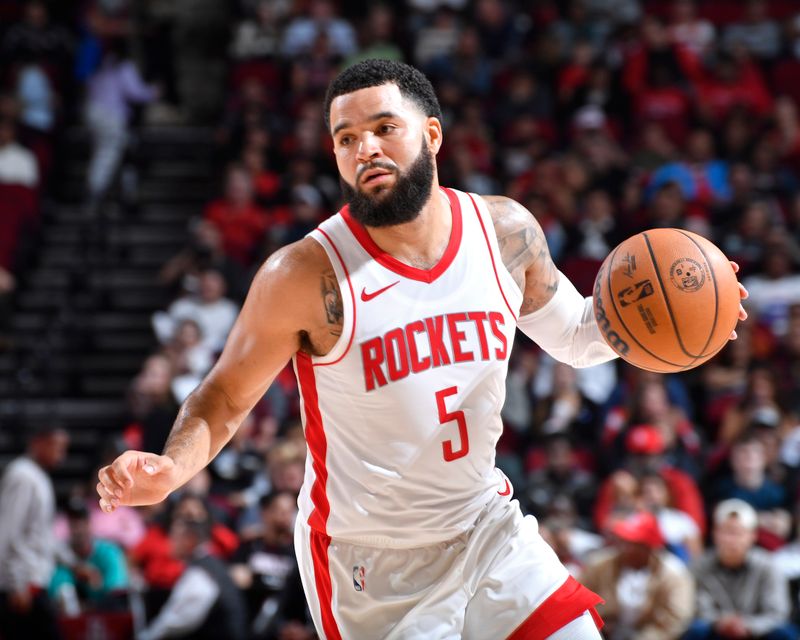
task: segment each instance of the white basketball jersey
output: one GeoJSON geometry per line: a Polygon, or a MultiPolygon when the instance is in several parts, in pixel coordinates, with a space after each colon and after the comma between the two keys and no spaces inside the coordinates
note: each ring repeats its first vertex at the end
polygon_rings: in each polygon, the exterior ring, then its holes
{"type": "Polygon", "coordinates": [[[467,530],[494,494],[507,495],[512,491],[505,476],[495,468],[495,446],[502,429],[500,414],[505,395],[505,380],[522,294],[501,260],[491,216],[480,197],[443,188],[452,208],[451,239],[440,261],[430,271],[411,267],[383,252],[344,208],[310,234],[326,251],[338,279],[344,310],[343,333],[331,352],[322,358],[299,353],[293,359],[301,391],[303,421],[309,450],[304,481],[299,500],[300,516],[317,532],[360,545],[408,548],[450,539],[467,530]]]}

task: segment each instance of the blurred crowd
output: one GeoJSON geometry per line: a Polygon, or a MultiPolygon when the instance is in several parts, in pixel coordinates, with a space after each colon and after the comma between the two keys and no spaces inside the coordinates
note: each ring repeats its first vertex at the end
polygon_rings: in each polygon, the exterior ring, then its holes
{"type": "MultiPolygon", "coordinates": [[[[692,638],[799,638],[800,613],[800,36],[800,10],[792,0],[587,0],[526,2],[506,0],[408,0],[402,3],[337,3],[330,0],[240,0],[234,3],[151,1],[144,10],[124,1],[95,0],[71,29],[48,21],[45,5],[31,1],[0,44],[10,71],[0,109],[0,185],[35,191],[48,172],[47,142],[78,82],[88,99],[85,117],[95,144],[87,186],[87,201],[103,199],[126,142],[129,103],[145,103],[180,122],[214,119],[220,166],[219,196],[199,211],[187,231],[186,247],[164,264],[159,277],[175,301],[152,318],[161,348],[148,356],[128,392],[129,416],[120,427],[124,446],[160,452],[179,405],[214,364],[257,267],[273,250],[301,238],[340,206],[338,177],[320,107],[326,86],[342,67],[367,56],[406,60],[430,76],[443,107],[445,140],[437,161],[442,184],[480,194],[506,194],[528,207],[543,227],[556,263],[587,296],[600,263],[619,241],[645,228],[683,227],[706,236],[741,266],[750,317],[716,359],[694,371],[664,377],[617,362],[577,371],[553,361],[522,337],[512,353],[498,463],[512,480],[516,496],[571,571],[607,601],[601,611],[611,640],[692,638]],[[131,56],[124,44],[139,44],[140,56],[131,56]]],[[[130,608],[118,593],[144,593],[137,621],[142,638],[205,637],[304,639],[313,636],[292,552],[292,525],[306,458],[296,384],[288,366],[212,465],[164,505],[103,515],[94,506],[92,482],[77,489],[56,530],[66,551],[48,589],[63,613],[130,608]],[[203,603],[189,616],[186,602],[203,603]]],[[[0,295],[13,284],[11,262],[2,260],[6,231],[0,234],[0,295]]]]}

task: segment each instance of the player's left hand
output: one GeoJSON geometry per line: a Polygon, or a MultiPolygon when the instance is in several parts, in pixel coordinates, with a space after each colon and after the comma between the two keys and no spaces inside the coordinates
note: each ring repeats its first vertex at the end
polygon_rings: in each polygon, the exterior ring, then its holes
{"type": "MultiPolygon", "coordinates": [[[[739,288],[740,298],[742,300],[748,298],[749,294],[746,288],[745,288],[740,281],[738,284],[739,288]]],[[[747,319],[748,315],[740,301],[738,318],[741,322],[747,319]]],[[[730,261],[730,263],[735,273],[738,273],[740,267],[736,262],[730,261]]],[[[734,341],[737,337],[737,333],[734,329],[729,338],[734,341]]]]}

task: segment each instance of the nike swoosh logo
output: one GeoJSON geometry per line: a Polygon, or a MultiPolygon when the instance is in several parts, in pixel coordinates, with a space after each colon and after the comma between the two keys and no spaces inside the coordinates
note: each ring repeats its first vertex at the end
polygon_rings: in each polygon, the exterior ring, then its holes
{"type": "Polygon", "coordinates": [[[508,479],[504,479],[505,481],[505,488],[502,492],[500,491],[496,492],[501,496],[506,496],[510,495],[511,491],[511,487],[509,482],[508,479]]]}
{"type": "Polygon", "coordinates": [[[366,287],[362,288],[361,296],[361,300],[365,302],[369,301],[373,299],[394,286],[401,281],[397,281],[389,285],[371,293],[366,293],[366,287]]]}

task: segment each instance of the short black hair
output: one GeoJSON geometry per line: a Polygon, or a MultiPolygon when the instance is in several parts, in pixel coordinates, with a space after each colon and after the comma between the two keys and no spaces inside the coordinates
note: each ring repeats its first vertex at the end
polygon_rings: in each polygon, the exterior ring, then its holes
{"type": "Polygon", "coordinates": [[[330,130],[330,109],[332,101],[337,97],[362,89],[392,83],[398,86],[402,96],[413,101],[425,115],[442,119],[441,108],[432,86],[427,77],[417,69],[402,62],[380,59],[367,59],[345,69],[332,81],[325,96],[324,107],[325,124],[330,130]]]}

